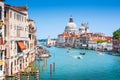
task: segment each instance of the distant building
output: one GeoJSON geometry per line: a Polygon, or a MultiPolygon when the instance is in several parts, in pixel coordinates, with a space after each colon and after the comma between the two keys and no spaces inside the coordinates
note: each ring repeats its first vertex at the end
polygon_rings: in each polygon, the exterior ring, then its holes
{"type": "Polygon", "coordinates": [[[70,36],[70,33],[66,32],[62,33],[64,34],[59,34],[58,37],[57,44],[55,44],[59,47],[65,47],[67,43],[70,36]]]}
{"type": "Polygon", "coordinates": [[[54,40],[50,39],[50,36],[48,36],[46,43],[47,46],[55,46],[56,44],[56,40],[54,40]]]}
{"type": "Polygon", "coordinates": [[[71,16],[68,24],[65,28],[64,32],[63,33],[58,35],[57,46],[60,47],[68,47],[81,48],[96,49],[98,47],[100,46],[98,45],[102,46],[102,44],[98,44],[99,41],[102,40],[108,43],[105,43],[104,47],[99,47],[107,50],[111,50],[112,48],[112,43],[111,45],[112,41],[112,37],[108,36],[106,36],[102,33],[91,33],[89,32],[89,28],[88,23],[82,23],[80,28],[79,29],[79,33],[76,26],[74,22],[73,23],[73,19],[71,16]]]}
{"type": "Polygon", "coordinates": [[[36,36],[35,32],[36,33],[34,25],[34,21],[28,18],[28,7],[26,6],[21,7],[13,6],[9,5],[4,3],[4,0],[0,0],[0,79],[5,78],[5,76],[12,76],[16,73],[20,71],[24,71],[29,65],[29,64],[35,60],[35,50],[36,36]]]}

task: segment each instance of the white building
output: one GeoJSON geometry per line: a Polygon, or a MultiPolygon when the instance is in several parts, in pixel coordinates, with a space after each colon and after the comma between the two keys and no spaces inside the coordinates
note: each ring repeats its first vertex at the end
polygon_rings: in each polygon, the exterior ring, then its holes
{"type": "Polygon", "coordinates": [[[104,52],[104,50],[111,51],[113,48],[113,44],[111,43],[105,42],[103,43],[99,43],[97,44],[97,48],[102,49],[104,52]]]}
{"type": "Polygon", "coordinates": [[[95,41],[88,41],[88,49],[96,49],[97,47],[97,42],[95,41]]]}
{"type": "Polygon", "coordinates": [[[31,62],[35,59],[35,45],[36,35],[33,28],[33,32],[32,33],[29,29],[31,28],[30,24],[32,24],[32,26],[34,29],[34,21],[31,21],[28,17],[28,8],[27,6],[21,7],[11,6],[7,4],[4,3],[4,0],[0,0],[0,22],[4,24],[5,25],[0,25],[1,29],[0,27],[0,52],[0,79],[4,78],[4,76],[12,76],[18,72],[20,71],[24,71],[24,69],[28,67],[31,62]]]}
{"type": "Polygon", "coordinates": [[[50,36],[48,36],[46,43],[47,46],[55,46],[56,44],[56,40],[54,40],[50,39],[50,36]]]}

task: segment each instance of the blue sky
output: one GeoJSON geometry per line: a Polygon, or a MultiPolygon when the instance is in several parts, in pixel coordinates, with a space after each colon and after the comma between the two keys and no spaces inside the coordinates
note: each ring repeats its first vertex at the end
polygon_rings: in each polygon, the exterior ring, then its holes
{"type": "Polygon", "coordinates": [[[16,6],[23,6],[28,5],[29,13],[29,17],[34,20],[35,20],[35,26],[37,29],[37,35],[38,39],[46,38],[49,36],[52,38],[56,38],[58,34],[62,33],[64,31],[65,27],[67,24],[69,20],[70,15],[72,15],[75,23],[76,23],[78,29],[80,27],[81,23],[85,23],[88,22],[89,24],[89,28],[90,32],[96,33],[101,32],[105,34],[105,35],[112,36],[113,31],[114,31],[119,28],[120,28],[120,0],[18,0],[6,0],[5,3],[16,6]]]}

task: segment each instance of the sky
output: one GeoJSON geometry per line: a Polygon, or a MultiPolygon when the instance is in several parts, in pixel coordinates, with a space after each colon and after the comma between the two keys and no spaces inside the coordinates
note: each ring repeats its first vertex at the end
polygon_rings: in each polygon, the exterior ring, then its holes
{"type": "Polygon", "coordinates": [[[52,38],[57,38],[57,35],[63,33],[66,25],[68,24],[70,16],[72,15],[74,21],[77,26],[77,28],[80,28],[82,22],[83,23],[88,23],[89,25],[89,31],[95,33],[103,33],[107,36],[112,36],[113,32],[118,29],[120,28],[120,0],[5,0],[5,3],[14,6],[28,6],[29,16],[29,18],[34,20],[35,22],[35,27],[37,30],[37,38],[39,39],[43,39],[48,37],[49,36],[52,38]]]}

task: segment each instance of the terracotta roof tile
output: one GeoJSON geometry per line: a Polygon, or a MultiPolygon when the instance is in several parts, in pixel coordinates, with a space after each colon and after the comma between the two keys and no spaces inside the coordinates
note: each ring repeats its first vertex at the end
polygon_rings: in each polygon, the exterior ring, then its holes
{"type": "Polygon", "coordinates": [[[21,7],[11,6],[11,8],[19,11],[27,11],[28,9],[28,7],[27,6],[21,7]]]}

